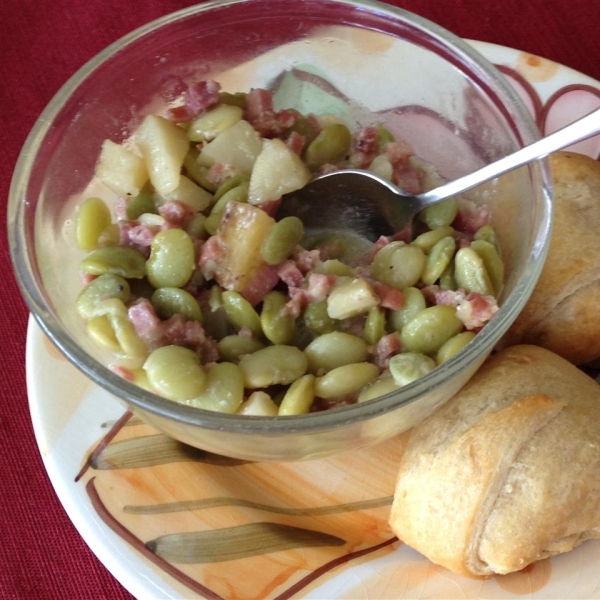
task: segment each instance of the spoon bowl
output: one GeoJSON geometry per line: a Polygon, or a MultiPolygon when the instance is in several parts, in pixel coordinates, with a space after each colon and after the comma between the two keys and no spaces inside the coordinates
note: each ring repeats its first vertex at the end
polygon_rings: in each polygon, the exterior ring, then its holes
{"type": "Polygon", "coordinates": [[[373,242],[383,235],[388,236],[411,227],[414,217],[422,210],[473,188],[517,168],[600,133],[600,108],[553,133],[471,173],[433,189],[413,196],[371,171],[359,169],[347,169],[321,175],[301,189],[284,195],[282,205],[278,213],[280,217],[295,215],[300,218],[309,230],[321,229],[351,232],[373,242]]]}

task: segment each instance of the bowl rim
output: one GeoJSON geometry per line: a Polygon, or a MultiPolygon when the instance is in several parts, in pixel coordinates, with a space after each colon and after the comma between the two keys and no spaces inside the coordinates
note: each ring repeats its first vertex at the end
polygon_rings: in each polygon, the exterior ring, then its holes
{"type": "MultiPolygon", "coordinates": [[[[190,426],[239,434],[276,436],[294,433],[316,433],[370,420],[419,400],[421,396],[443,386],[448,372],[461,371],[477,360],[479,355],[496,344],[527,301],[539,276],[548,249],[552,219],[551,201],[552,189],[549,167],[546,158],[527,165],[533,185],[539,181],[537,189],[542,196],[540,218],[531,253],[524,266],[523,274],[494,317],[492,326],[485,327],[465,349],[423,377],[397,391],[363,403],[358,403],[322,412],[290,416],[284,418],[225,414],[187,406],[158,396],[121,378],[86,352],[70,338],[65,329],[49,309],[33,276],[34,268],[27,251],[27,243],[22,234],[25,224],[26,194],[28,174],[41,144],[63,104],[87,77],[98,67],[128,45],[165,26],[213,9],[225,9],[238,4],[266,4],[269,0],[212,0],[170,13],[141,26],[115,41],[88,61],[65,82],[41,113],[25,141],[14,170],[9,193],[7,227],[13,269],[23,297],[41,329],[72,364],[94,382],[128,405],[162,418],[190,426]]],[[[464,40],[442,27],[414,13],[373,0],[324,0],[327,5],[343,5],[377,13],[407,23],[426,33],[438,43],[452,47],[452,52],[468,62],[470,68],[492,82],[510,103],[513,117],[519,122],[519,133],[528,144],[539,138],[539,132],[524,104],[505,78],[491,63],[464,40]]],[[[290,6],[314,4],[314,0],[290,0],[290,6]]]]}

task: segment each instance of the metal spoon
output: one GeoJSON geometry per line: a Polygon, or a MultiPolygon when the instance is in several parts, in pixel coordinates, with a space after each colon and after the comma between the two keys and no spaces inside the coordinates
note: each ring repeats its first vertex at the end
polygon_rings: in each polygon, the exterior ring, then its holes
{"type": "Polygon", "coordinates": [[[282,204],[278,212],[278,217],[297,215],[308,229],[323,229],[348,230],[372,241],[383,235],[392,235],[412,223],[414,216],[425,208],[471,189],[480,184],[549,154],[600,133],[600,108],[586,116],[545,137],[471,173],[426,192],[413,196],[372,172],[358,169],[342,170],[320,176],[300,190],[284,195],[282,204]]]}

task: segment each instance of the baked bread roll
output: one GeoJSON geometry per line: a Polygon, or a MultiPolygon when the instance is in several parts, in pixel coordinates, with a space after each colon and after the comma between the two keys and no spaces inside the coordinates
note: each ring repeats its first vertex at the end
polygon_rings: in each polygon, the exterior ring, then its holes
{"type": "Polygon", "coordinates": [[[582,365],[600,357],[600,162],[583,155],[570,152],[559,152],[550,156],[554,187],[554,220],[549,252],[539,280],[526,306],[507,333],[503,343],[509,345],[520,343],[535,344],[551,350],[575,364],[582,365]]]}
{"type": "Polygon", "coordinates": [[[600,537],[600,385],[567,361],[544,348],[522,345],[508,348],[491,357],[459,393],[412,431],[400,468],[390,518],[390,526],[399,538],[434,562],[462,575],[482,577],[516,571],[535,561],[570,550],[587,539],[600,537]]]}

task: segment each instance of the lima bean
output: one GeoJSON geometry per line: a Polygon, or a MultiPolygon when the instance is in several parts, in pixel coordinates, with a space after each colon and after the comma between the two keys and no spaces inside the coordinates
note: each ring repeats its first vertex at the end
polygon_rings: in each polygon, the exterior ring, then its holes
{"type": "Polygon", "coordinates": [[[203,391],[198,395],[193,398],[186,401],[185,403],[194,407],[213,411],[231,414],[236,412],[242,404],[244,396],[244,382],[242,373],[238,365],[228,362],[221,362],[212,366],[208,371],[206,379],[206,385],[203,391]]]}
{"type": "Polygon", "coordinates": [[[392,357],[389,362],[389,366],[390,372],[395,382],[399,386],[404,386],[420,378],[430,372],[436,367],[436,362],[430,357],[418,352],[403,352],[392,357]]]}
{"type": "Polygon", "coordinates": [[[247,327],[255,337],[262,337],[261,319],[256,311],[246,299],[238,293],[233,291],[224,291],[222,295],[223,306],[229,322],[238,331],[244,327],[247,327]]]}
{"type": "Polygon", "coordinates": [[[474,240],[469,247],[478,254],[482,260],[489,277],[495,296],[499,295],[503,285],[504,277],[504,264],[494,244],[485,240],[482,239],[478,240],[474,240]]]}
{"type": "Polygon", "coordinates": [[[167,319],[179,313],[185,320],[203,322],[203,317],[202,312],[197,300],[188,292],[180,288],[168,287],[164,287],[155,290],[151,297],[151,302],[158,315],[162,319],[167,319]]]}
{"type": "Polygon", "coordinates": [[[142,189],[136,196],[131,197],[127,200],[126,211],[127,219],[134,220],[138,219],[141,215],[146,213],[155,214],[157,213],[156,205],[151,192],[142,189]]]}
{"type": "Polygon", "coordinates": [[[416,315],[426,308],[426,301],[424,295],[418,288],[413,287],[409,287],[404,290],[404,302],[400,309],[390,311],[389,316],[389,322],[391,326],[395,331],[400,332],[405,325],[416,315]]]}
{"type": "Polygon", "coordinates": [[[463,324],[456,315],[456,309],[446,305],[437,305],[425,309],[412,318],[402,329],[401,334],[402,347],[405,352],[417,352],[428,355],[433,355],[438,351],[442,344],[462,330],[463,324]]]}
{"type": "Polygon", "coordinates": [[[278,415],[293,415],[304,414],[309,413],[315,397],[315,378],[312,374],[307,374],[294,381],[286,392],[280,405],[278,415]]]}
{"type": "Polygon", "coordinates": [[[433,247],[443,238],[451,236],[453,238],[455,231],[451,226],[444,226],[442,227],[438,227],[432,230],[423,233],[416,237],[411,243],[420,248],[425,252],[430,252],[433,247]]]}
{"type": "Polygon", "coordinates": [[[296,331],[296,323],[295,319],[281,312],[288,300],[285,293],[278,291],[273,291],[265,296],[260,316],[260,323],[264,334],[268,340],[275,344],[280,344],[284,345],[293,343],[296,331]]]}
{"type": "Polygon", "coordinates": [[[385,317],[385,310],[378,306],[372,308],[367,315],[365,323],[363,336],[365,340],[369,345],[373,345],[377,344],[384,334],[386,322],[385,317]]]}
{"type": "Polygon", "coordinates": [[[84,288],[80,292],[77,299],[76,306],[79,313],[84,319],[90,319],[97,315],[97,307],[100,302],[109,298],[116,298],[120,300],[124,303],[129,299],[130,293],[130,286],[126,279],[118,275],[111,273],[107,273],[94,279],[84,288]]]}
{"type": "Polygon", "coordinates": [[[321,301],[308,304],[303,313],[303,320],[306,327],[312,332],[318,335],[321,335],[335,331],[338,322],[329,316],[327,310],[327,303],[326,299],[321,301]]]}
{"type": "Polygon", "coordinates": [[[308,368],[309,372],[318,374],[327,372],[341,366],[353,363],[359,363],[365,361],[368,356],[368,346],[365,340],[357,336],[347,333],[334,331],[334,332],[323,334],[316,338],[303,350],[308,360],[308,368]]]}
{"type": "Polygon", "coordinates": [[[419,213],[419,219],[427,225],[429,229],[433,230],[439,227],[449,226],[455,220],[458,210],[458,203],[456,198],[450,198],[437,204],[427,207],[419,213]]]}
{"type": "Polygon", "coordinates": [[[279,408],[268,394],[262,391],[256,391],[249,395],[247,400],[243,402],[236,412],[236,414],[254,416],[277,416],[279,408]]]}
{"type": "Polygon", "coordinates": [[[340,366],[319,377],[315,381],[315,392],[316,396],[326,399],[337,398],[350,395],[357,393],[379,375],[379,368],[374,364],[367,362],[361,362],[340,366]]]}
{"type": "Polygon", "coordinates": [[[400,388],[396,383],[392,376],[384,376],[374,381],[361,390],[358,397],[358,402],[364,402],[379,397],[397,390],[400,388]]]}
{"type": "Polygon", "coordinates": [[[272,345],[242,357],[239,364],[243,374],[245,387],[249,389],[257,389],[279,384],[288,385],[306,373],[308,362],[306,355],[295,346],[281,345],[272,345]]]}
{"type": "Polygon", "coordinates": [[[475,250],[470,247],[466,247],[458,250],[456,254],[454,263],[455,267],[455,278],[458,286],[464,288],[468,293],[475,292],[485,295],[491,295],[495,292],[483,260],[475,250]]]}
{"type": "Polygon", "coordinates": [[[151,253],[149,258],[146,262],[146,268],[148,280],[155,288],[166,287],[183,287],[189,280],[195,267],[195,252],[193,244],[189,236],[183,229],[167,229],[160,232],[154,236],[151,245],[151,253]]]}
{"type": "Polygon", "coordinates": [[[201,365],[198,355],[190,349],[172,345],[157,348],[151,353],[144,363],[143,368],[153,389],[159,394],[171,400],[180,401],[190,400],[200,395],[205,390],[207,383],[207,375],[201,365]]]}
{"type": "Polygon", "coordinates": [[[305,153],[306,164],[312,169],[316,169],[327,163],[332,163],[344,157],[348,152],[350,148],[352,136],[347,126],[341,123],[333,123],[326,126],[308,146],[305,153]]]}
{"type": "Polygon", "coordinates": [[[426,263],[421,279],[425,285],[432,285],[438,280],[452,261],[456,247],[456,243],[453,237],[448,236],[443,238],[436,243],[431,250],[426,263]]]}
{"type": "Polygon", "coordinates": [[[100,316],[93,317],[87,322],[86,329],[89,336],[99,345],[115,353],[120,353],[122,350],[121,346],[118,341],[110,321],[107,315],[102,315],[100,316]]]}
{"type": "Polygon", "coordinates": [[[354,277],[354,272],[349,266],[337,259],[329,259],[314,268],[312,272],[316,273],[339,276],[342,277],[354,277]]]}
{"type": "Polygon", "coordinates": [[[298,217],[292,216],[288,216],[275,223],[266,236],[261,247],[261,255],[267,264],[274,265],[280,264],[290,256],[297,244],[301,241],[304,236],[304,227],[302,222],[298,217]]]}
{"type": "Polygon", "coordinates": [[[389,244],[380,249],[375,256],[372,265],[372,273],[374,277],[383,283],[397,289],[403,290],[404,288],[413,286],[420,280],[426,261],[425,253],[419,247],[407,244],[401,241],[397,241],[389,244]]]}
{"type": "Polygon", "coordinates": [[[451,358],[463,348],[475,337],[475,333],[471,331],[464,331],[448,339],[440,348],[437,353],[436,358],[437,363],[441,364],[451,358]]]}
{"type": "Polygon", "coordinates": [[[251,354],[265,347],[263,343],[255,338],[246,336],[234,335],[230,335],[222,338],[217,344],[217,349],[221,359],[229,362],[238,363],[241,357],[247,354],[251,354]]]}
{"type": "Polygon", "coordinates": [[[98,247],[99,243],[99,237],[106,228],[111,225],[111,216],[110,211],[102,199],[96,197],[92,197],[85,200],[78,209],[75,225],[75,234],[77,246],[84,251],[89,251],[98,247]]]}
{"type": "Polygon", "coordinates": [[[93,275],[100,275],[108,273],[112,273],[130,279],[134,279],[143,278],[146,273],[146,258],[138,251],[130,247],[110,246],[96,249],[83,259],[81,266],[83,272],[93,275]]]}

